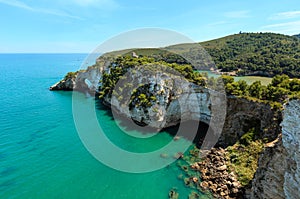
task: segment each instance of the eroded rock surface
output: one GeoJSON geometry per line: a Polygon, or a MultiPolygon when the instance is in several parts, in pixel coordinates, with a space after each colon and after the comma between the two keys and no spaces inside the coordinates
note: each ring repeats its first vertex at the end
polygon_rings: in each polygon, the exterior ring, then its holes
{"type": "Polygon", "coordinates": [[[102,74],[103,68],[99,67],[91,67],[86,70],[79,71],[75,73],[71,77],[67,77],[50,87],[50,90],[57,90],[70,91],[77,90],[94,93],[97,89],[99,85],[99,82],[102,76],[102,74]]]}
{"type": "Polygon", "coordinates": [[[281,199],[285,198],[292,199],[298,199],[300,194],[300,154],[300,100],[291,100],[285,107],[282,124],[282,136],[279,136],[278,141],[274,143],[274,145],[265,149],[259,160],[258,169],[253,180],[252,187],[249,198],[268,198],[281,199]]]}

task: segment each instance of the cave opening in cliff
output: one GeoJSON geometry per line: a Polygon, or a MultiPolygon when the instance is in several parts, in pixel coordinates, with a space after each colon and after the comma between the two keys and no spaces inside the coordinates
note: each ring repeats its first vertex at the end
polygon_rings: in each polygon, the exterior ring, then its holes
{"type": "MultiPolygon", "coordinates": [[[[156,129],[152,128],[146,124],[137,122],[119,113],[111,107],[104,106],[102,102],[96,100],[96,109],[106,110],[106,115],[117,120],[122,128],[127,131],[132,131],[136,130],[144,134],[153,134],[153,132],[166,132],[174,137],[181,137],[193,143],[200,148],[208,132],[213,133],[212,130],[208,124],[198,120],[190,120],[182,122],[177,120],[177,125],[165,128],[160,129],[156,129]]],[[[102,120],[99,117],[98,120],[102,120]]]]}
{"type": "Polygon", "coordinates": [[[184,138],[192,142],[198,147],[200,148],[208,132],[209,126],[209,125],[201,121],[194,120],[191,120],[183,122],[175,126],[171,127],[165,129],[165,131],[174,136],[176,136],[179,129],[180,128],[183,133],[179,134],[184,138]],[[196,130],[198,132],[191,132],[191,127],[197,127],[196,130]]]}

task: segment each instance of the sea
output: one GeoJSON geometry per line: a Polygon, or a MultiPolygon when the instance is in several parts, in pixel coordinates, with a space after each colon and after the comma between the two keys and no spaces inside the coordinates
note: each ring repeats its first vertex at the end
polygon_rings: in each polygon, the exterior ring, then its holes
{"type": "MultiPolygon", "coordinates": [[[[19,198],[26,199],[74,199],[78,198],[97,199],[169,199],[169,191],[174,188],[179,194],[179,198],[187,198],[191,191],[180,177],[183,173],[177,162],[153,171],[140,173],[126,172],[111,167],[95,158],[85,146],[78,133],[74,119],[72,106],[73,92],[49,91],[49,87],[63,78],[67,72],[79,70],[88,54],[0,54],[0,69],[1,73],[0,84],[0,98],[1,102],[0,121],[0,199],[7,199],[19,198]]],[[[97,118],[101,126],[105,126],[104,132],[111,141],[122,148],[137,152],[152,151],[172,140],[173,136],[168,132],[162,131],[146,141],[125,131],[134,131],[125,127],[120,129],[121,122],[114,119],[107,108],[98,104],[96,109],[97,118]]],[[[78,99],[83,104],[97,104],[94,97],[81,93],[77,93],[78,99]]],[[[185,145],[188,141],[182,138],[177,142],[185,145]]],[[[168,154],[162,158],[172,158],[173,154],[168,154]]],[[[143,133],[135,130],[135,134],[143,133]]],[[[205,194],[200,196],[205,198],[205,194]]]]}

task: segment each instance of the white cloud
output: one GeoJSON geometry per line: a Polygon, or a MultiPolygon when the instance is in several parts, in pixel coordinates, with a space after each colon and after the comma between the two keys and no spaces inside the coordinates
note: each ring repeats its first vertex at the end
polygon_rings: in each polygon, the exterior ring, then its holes
{"type": "Polygon", "coordinates": [[[286,34],[290,35],[299,34],[300,32],[300,21],[294,21],[292,22],[282,23],[267,25],[262,27],[263,31],[266,32],[274,32],[286,34]]]}
{"type": "Polygon", "coordinates": [[[249,18],[250,16],[250,11],[244,10],[240,10],[242,11],[236,11],[228,12],[224,13],[224,16],[228,18],[249,18]]]}
{"type": "Polygon", "coordinates": [[[290,12],[285,12],[277,13],[270,17],[269,19],[274,20],[290,19],[296,18],[300,17],[300,11],[288,11],[290,12]]]}
{"type": "Polygon", "coordinates": [[[98,8],[100,7],[104,9],[111,9],[119,7],[118,3],[114,0],[66,0],[65,2],[67,3],[84,7],[94,7],[98,8]]]}
{"type": "Polygon", "coordinates": [[[225,21],[219,21],[212,23],[208,24],[208,26],[217,26],[226,25],[230,23],[226,21],[225,21]]]}
{"type": "Polygon", "coordinates": [[[0,3],[8,5],[15,7],[16,7],[28,10],[33,10],[33,8],[20,1],[14,0],[0,0],[0,3]]]}
{"type": "Polygon", "coordinates": [[[0,0],[0,4],[5,4],[10,6],[19,8],[27,10],[32,12],[48,14],[53,15],[59,16],[72,18],[77,19],[83,19],[77,16],[71,15],[63,11],[57,10],[48,9],[33,7],[28,5],[23,2],[16,0],[0,0]]]}

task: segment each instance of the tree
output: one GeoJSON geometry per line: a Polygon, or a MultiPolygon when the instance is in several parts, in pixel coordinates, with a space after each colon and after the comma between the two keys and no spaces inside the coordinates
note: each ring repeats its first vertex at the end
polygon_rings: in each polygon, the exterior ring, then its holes
{"type": "Polygon", "coordinates": [[[272,80],[271,85],[275,87],[289,88],[289,77],[286,75],[276,75],[272,80]]]}
{"type": "Polygon", "coordinates": [[[225,86],[228,84],[230,84],[234,82],[234,78],[231,76],[222,75],[221,77],[223,81],[225,86]]]}
{"type": "Polygon", "coordinates": [[[269,86],[268,84],[267,90],[268,88],[268,92],[267,99],[270,100],[278,102],[282,102],[287,98],[288,94],[289,93],[287,89],[279,87],[275,87],[270,84],[269,86]]]}
{"type": "Polygon", "coordinates": [[[260,81],[257,81],[255,82],[248,87],[248,91],[250,96],[253,97],[260,99],[262,98],[262,92],[263,94],[262,85],[260,81]]]}
{"type": "Polygon", "coordinates": [[[240,90],[242,95],[247,95],[248,93],[248,85],[246,81],[244,80],[240,80],[236,83],[238,83],[239,90],[240,90]]]}

